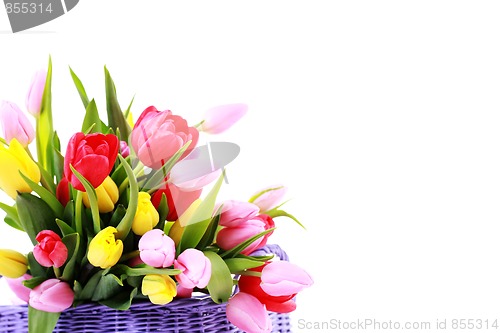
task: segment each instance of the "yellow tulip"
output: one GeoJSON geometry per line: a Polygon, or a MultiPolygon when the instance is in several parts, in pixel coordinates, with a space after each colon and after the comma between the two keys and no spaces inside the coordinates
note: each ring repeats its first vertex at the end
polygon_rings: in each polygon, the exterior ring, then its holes
{"type": "Polygon", "coordinates": [[[16,251],[4,249],[0,249],[0,275],[4,276],[8,278],[18,278],[22,276],[26,273],[28,268],[27,266],[28,262],[26,256],[16,251]]]}
{"type": "MultiPolygon", "coordinates": [[[[117,186],[111,178],[112,177],[107,176],[103,183],[95,189],[98,203],[98,208],[100,213],[107,213],[113,211],[115,205],[119,198],[119,191],[117,186]]],[[[83,197],[82,195],[83,202],[86,207],[90,208],[90,203],[87,192],[83,192],[83,197]]]]}
{"type": "Polygon", "coordinates": [[[7,194],[14,199],[17,197],[17,192],[30,193],[32,190],[19,173],[20,172],[37,184],[40,180],[41,176],[40,171],[37,165],[29,155],[21,144],[16,139],[12,139],[8,148],[0,144],[0,188],[7,194]]]}
{"type": "Polygon", "coordinates": [[[194,213],[198,208],[202,201],[201,199],[196,199],[188,208],[178,219],[172,226],[169,232],[168,236],[173,239],[177,247],[182,236],[185,227],[191,218],[194,213]]]}
{"type": "Polygon", "coordinates": [[[142,282],[142,294],[147,295],[152,303],[158,305],[163,305],[168,303],[172,301],[177,294],[176,283],[171,277],[166,275],[161,275],[151,274],[145,276],[142,282]]]}
{"type": "Polygon", "coordinates": [[[138,205],[136,213],[132,223],[132,231],[137,235],[142,236],[147,232],[151,230],[158,224],[159,220],[159,214],[154,206],[151,201],[151,196],[146,192],[139,192],[138,201],[138,205]]]}
{"type": "Polygon", "coordinates": [[[117,232],[116,228],[108,226],[97,234],[90,242],[88,252],[88,260],[93,266],[100,267],[104,269],[114,266],[119,260],[123,251],[123,244],[121,240],[116,240],[115,235],[117,232]]]}

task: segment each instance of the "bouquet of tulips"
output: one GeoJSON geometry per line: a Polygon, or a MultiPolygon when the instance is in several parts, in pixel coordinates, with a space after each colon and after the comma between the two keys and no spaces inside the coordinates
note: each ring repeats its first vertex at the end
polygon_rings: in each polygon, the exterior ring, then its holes
{"type": "Polygon", "coordinates": [[[248,332],[271,332],[272,326],[267,311],[286,313],[295,310],[294,296],[302,289],[312,284],[312,279],[304,270],[289,262],[273,260],[273,256],[251,255],[258,249],[264,246],[275,229],[274,218],[282,216],[297,220],[281,208],[285,187],[277,186],[258,191],[248,202],[229,200],[218,204],[217,195],[225,177],[224,168],[238,153],[239,149],[235,144],[216,142],[203,146],[197,146],[200,133],[215,134],[225,131],[245,114],[246,106],[242,104],[224,105],[210,109],[198,126],[189,126],[184,118],[169,111],[158,111],[153,105],[145,109],[134,124],[130,112],[132,103],[123,111],[119,105],[113,80],[105,67],[107,124],[100,118],[95,101],[89,99],[82,83],[73,70],[69,70],[86,111],[80,131],[71,137],[63,151],[57,132],[53,129],[51,99],[52,66],[50,59],[48,68],[35,75],[26,99],[26,109],[36,120],[36,131],[17,104],[3,101],[0,107],[3,136],[0,145],[0,188],[16,202],[0,203],[7,224],[26,233],[33,244],[33,250],[26,255],[7,249],[0,249],[0,271],[18,298],[29,304],[29,331],[45,333],[53,330],[62,311],[86,302],[96,302],[116,309],[127,310],[135,300],[143,299],[162,306],[179,297],[199,297],[200,293],[208,294],[216,303],[227,302],[227,318],[236,326],[248,332]],[[30,151],[29,144],[36,140],[36,158],[30,151]],[[201,197],[205,186],[208,192],[201,197]]]}

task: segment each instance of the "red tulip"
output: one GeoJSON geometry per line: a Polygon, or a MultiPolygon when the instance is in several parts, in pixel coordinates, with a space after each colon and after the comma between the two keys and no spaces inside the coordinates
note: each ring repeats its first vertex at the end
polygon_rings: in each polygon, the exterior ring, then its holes
{"type": "Polygon", "coordinates": [[[59,235],[54,232],[50,230],[44,230],[39,232],[35,239],[40,243],[35,246],[33,250],[33,254],[35,258],[39,264],[45,267],[51,267],[53,266],[57,268],[62,266],[66,262],[68,255],[68,251],[66,245],[62,241],[59,235]]]}
{"type": "Polygon", "coordinates": [[[118,153],[119,141],[116,135],[110,134],[106,135],[99,133],[95,133],[86,135],[80,132],[74,135],[69,141],[64,162],[64,173],[74,188],[81,191],[85,191],[84,187],[70,169],[71,165],[96,188],[100,185],[110,173],[114,165],[118,153]]]}
{"type": "Polygon", "coordinates": [[[59,202],[65,207],[70,200],[70,192],[69,183],[66,177],[63,177],[57,186],[56,191],[56,196],[59,202]]]}
{"type": "Polygon", "coordinates": [[[162,194],[166,194],[167,203],[169,210],[167,217],[167,221],[176,221],[180,215],[182,215],[193,202],[201,196],[202,190],[188,191],[183,191],[173,184],[167,182],[166,188],[157,190],[152,196],[151,201],[157,210],[162,199],[162,194]]]}

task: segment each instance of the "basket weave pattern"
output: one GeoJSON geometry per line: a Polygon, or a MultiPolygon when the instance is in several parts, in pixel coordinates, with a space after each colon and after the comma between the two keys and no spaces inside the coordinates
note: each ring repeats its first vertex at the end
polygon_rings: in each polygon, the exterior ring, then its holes
{"type": "MultiPolygon", "coordinates": [[[[160,306],[152,304],[148,301],[134,302],[128,311],[123,311],[112,309],[108,307],[96,304],[85,304],[67,310],[62,313],[54,332],[60,333],[77,332],[120,332],[124,333],[139,332],[198,333],[242,332],[229,323],[225,315],[226,304],[215,304],[210,297],[178,299],[166,305],[160,306]]],[[[23,333],[28,331],[28,310],[26,305],[22,306],[0,306],[0,333],[23,333]]],[[[273,332],[280,333],[287,333],[292,331],[288,314],[269,313],[273,323],[273,332]]],[[[287,254],[276,245],[269,245],[254,254],[261,255],[273,253],[282,260],[288,260],[287,254]]]]}

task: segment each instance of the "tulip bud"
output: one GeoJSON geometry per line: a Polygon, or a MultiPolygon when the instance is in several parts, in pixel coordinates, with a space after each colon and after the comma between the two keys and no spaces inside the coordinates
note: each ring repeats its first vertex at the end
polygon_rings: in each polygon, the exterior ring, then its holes
{"type": "Polygon", "coordinates": [[[226,309],[226,316],[230,322],[241,330],[250,333],[269,333],[272,329],[272,323],[265,306],[261,303],[260,303],[258,299],[251,295],[243,292],[239,292],[229,299],[226,309]]]}
{"type": "Polygon", "coordinates": [[[171,266],[173,263],[175,258],[176,250],[174,241],[169,237],[160,229],[153,229],[153,230],[146,232],[139,241],[138,247],[140,252],[140,257],[143,262],[151,266],[160,268],[161,267],[165,268],[171,266]]]}
{"type": "Polygon", "coordinates": [[[7,283],[11,290],[19,300],[21,300],[28,304],[29,301],[29,297],[31,290],[30,288],[26,287],[23,283],[24,281],[32,278],[32,276],[28,274],[24,274],[24,275],[16,279],[6,278],[7,283]]]}
{"type": "MultiPolygon", "coordinates": [[[[100,185],[95,189],[97,198],[99,213],[106,213],[110,212],[114,210],[115,205],[119,198],[119,191],[117,186],[111,178],[112,177],[107,176],[101,185],[100,185]]],[[[83,192],[82,198],[83,202],[86,207],[90,208],[90,203],[89,198],[87,192],[83,192]]]]}
{"type": "Polygon", "coordinates": [[[37,165],[28,154],[21,144],[16,139],[12,139],[8,148],[0,144],[0,188],[11,197],[14,199],[17,197],[17,192],[30,193],[32,190],[18,172],[22,172],[27,177],[36,183],[40,181],[41,176],[40,171],[37,165]]]}
{"type": "Polygon", "coordinates": [[[35,258],[39,264],[45,267],[51,267],[53,266],[57,268],[61,267],[66,261],[68,256],[68,250],[66,246],[62,241],[59,235],[54,232],[50,230],[44,230],[39,232],[35,239],[40,243],[35,246],[33,250],[33,254],[35,258]]]}
{"type": "MultiPolygon", "coordinates": [[[[241,220],[239,224],[221,229],[216,236],[217,243],[222,249],[227,250],[231,249],[245,241],[267,230],[274,228],[275,224],[272,218],[264,214],[260,214],[247,220],[241,220]]],[[[247,255],[266,245],[269,237],[272,233],[272,231],[257,239],[241,252],[242,254],[247,255]]]]}
{"type": "Polygon", "coordinates": [[[132,223],[132,231],[137,235],[142,236],[147,232],[151,230],[158,224],[159,220],[159,214],[158,212],[151,202],[151,196],[146,192],[139,192],[138,199],[138,205],[135,216],[132,223]]]}
{"type": "Polygon", "coordinates": [[[206,111],[205,115],[204,120],[201,126],[201,130],[207,133],[212,134],[216,134],[221,133],[225,131],[231,127],[245,115],[247,111],[247,106],[244,104],[230,104],[226,105],[223,105],[212,108],[206,111]]]}
{"type": "Polygon", "coordinates": [[[275,261],[277,262],[272,262],[265,266],[262,271],[261,281],[262,281],[260,285],[263,291],[272,296],[284,296],[298,293],[300,291],[312,285],[313,281],[310,275],[304,270],[298,266],[287,261],[275,261]]]}
{"type": "Polygon", "coordinates": [[[152,303],[158,305],[163,305],[171,302],[176,295],[177,294],[175,281],[169,276],[165,275],[160,275],[150,274],[145,276],[142,282],[142,294],[147,295],[152,303]]]}
{"type": "Polygon", "coordinates": [[[120,151],[121,155],[125,158],[129,156],[130,154],[130,149],[126,141],[120,141],[120,151]]]}
{"type": "Polygon", "coordinates": [[[251,202],[259,207],[262,214],[278,206],[281,202],[283,198],[287,191],[287,187],[280,185],[262,190],[256,193],[250,200],[251,202]]]}
{"type": "Polygon", "coordinates": [[[88,260],[93,266],[100,267],[104,269],[114,266],[119,260],[123,251],[123,244],[120,239],[116,240],[115,235],[117,232],[116,228],[108,226],[97,234],[90,242],[88,250],[88,260]]]}
{"type": "Polygon", "coordinates": [[[38,310],[48,312],[53,312],[55,313],[64,311],[72,305],[74,298],[74,292],[67,283],[56,279],[49,279],[34,288],[30,294],[29,305],[38,310]]]}
{"type": "Polygon", "coordinates": [[[41,104],[46,81],[47,73],[44,69],[39,71],[37,71],[33,77],[30,87],[26,97],[26,108],[33,116],[38,117],[41,111],[41,104]]]}
{"type": "Polygon", "coordinates": [[[35,136],[35,132],[32,125],[24,114],[16,104],[5,101],[2,101],[0,105],[0,119],[2,126],[4,138],[9,144],[13,138],[17,139],[21,145],[25,147],[32,142],[35,136]]]}
{"type": "Polygon", "coordinates": [[[233,200],[227,200],[222,205],[222,211],[220,216],[219,225],[227,227],[236,226],[245,221],[256,216],[259,211],[259,207],[251,203],[233,200]]]}
{"type": "Polygon", "coordinates": [[[27,266],[28,262],[26,256],[16,251],[5,249],[0,249],[0,275],[4,276],[8,278],[18,278],[22,276],[26,273],[28,268],[27,266]]]}
{"type": "Polygon", "coordinates": [[[211,261],[199,250],[190,248],[181,253],[174,262],[174,268],[179,270],[182,272],[175,276],[176,279],[182,287],[187,288],[195,288],[193,287],[203,288],[207,286],[211,276],[211,261]]]}

